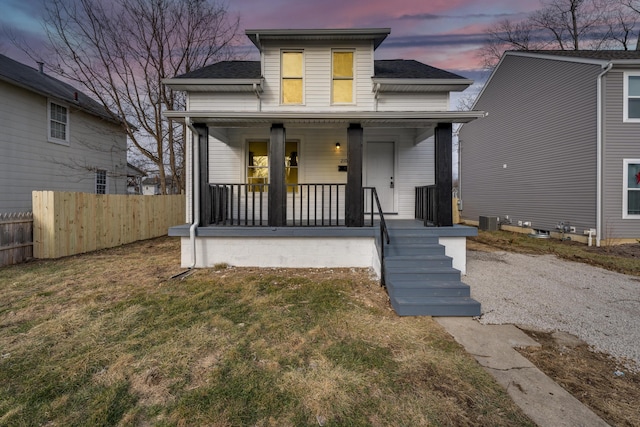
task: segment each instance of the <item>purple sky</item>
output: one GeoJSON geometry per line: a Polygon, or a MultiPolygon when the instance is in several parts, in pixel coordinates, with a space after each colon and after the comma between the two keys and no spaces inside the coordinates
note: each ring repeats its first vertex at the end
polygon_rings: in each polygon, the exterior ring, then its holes
{"type": "MultiPolygon", "coordinates": [[[[480,68],[481,62],[477,52],[485,37],[484,30],[497,20],[508,18],[515,20],[523,18],[529,12],[541,6],[537,1],[523,0],[317,0],[231,0],[227,2],[229,13],[240,15],[242,32],[247,29],[286,28],[344,28],[355,27],[376,28],[391,27],[391,34],[377,51],[377,59],[415,59],[430,65],[465,75],[480,68]]],[[[44,0],[0,0],[0,52],[27,64],[30,60],[7,39],[6,30],[12,32],[35,46],[42,42],[43,32],[39,12],[44,0]]],[[[242,36],[247,51],[255,53],[255,48],[242,36]]]]}

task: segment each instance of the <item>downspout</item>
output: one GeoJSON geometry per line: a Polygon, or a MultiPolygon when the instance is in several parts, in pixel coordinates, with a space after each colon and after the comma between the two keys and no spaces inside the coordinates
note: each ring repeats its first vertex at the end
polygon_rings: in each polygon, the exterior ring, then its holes
{"type": "Polygon", "coordinates": [[[602,92],[602,80],[605,74],[609,72],[614,64],[609,63],[602,67],[605,69],[597,76],[597,169],[596,222],[596,246],[600,248],[602,236],[602,193],[603,179],[602,175],[603,171],[603,120],[602,101],[603,97],[602,92]]]}
{"type": "Polygon", "coordinates": [[[189,229],[189,234],[192,251],[192,264],[187,268],[192,269],[196,267],[196,230],[200,221],[200,200],[199,193],[200,189],[199,176],[199,133],[195,127],[194,127],[190,117],[186,117],[185,121],[192,134],[191,144],[193,169],[192,178],[192,223],[189,229]]]}

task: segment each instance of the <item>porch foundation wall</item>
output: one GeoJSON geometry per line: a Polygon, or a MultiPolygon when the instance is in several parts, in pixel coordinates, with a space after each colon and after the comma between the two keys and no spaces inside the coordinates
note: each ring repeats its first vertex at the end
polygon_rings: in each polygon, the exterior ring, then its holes
{"type": "Polygon", "coordinates": [[[466,275],[466,237],[449,237],[439,236],[439,243],[445,247],[445,254],[453,259],[452,263],[452,267],[460,271],[462,275],[466,275]]]}
{"type": "MultiPolygon", "coordinates": [[[[258,239],[251,237],[197,237],[196,242],[196,268],[212,267],[217,264],[224,263],[234,266],[243,267],[319,268],[331,268],[352,267],[373,268],[379,276],[380,268],[374,237],[356,237],[352,238],[336,237],[297,238],[293,237],[262,237],[258,239]]],[[[188,237],[181,237],[181,265],[185,268],[192,264],[192,248],[188,237]]]]}

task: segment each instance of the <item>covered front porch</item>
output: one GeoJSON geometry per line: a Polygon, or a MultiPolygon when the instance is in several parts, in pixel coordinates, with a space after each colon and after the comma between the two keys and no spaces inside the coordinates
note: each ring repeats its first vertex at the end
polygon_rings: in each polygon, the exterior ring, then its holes
{"type": "Polygon", "coordinates": [[[190,221],[199,227],[218,226],[297,227],[370,227],[375,219],[383,215],[404,219],[421,219],[425,226],[448,227],[453,225],[452,198],[452,123],[475,119],[478,113],[460,112],[405,114],[408,118],[390,113],[360,113],[347,117],[324,114],[320,116],[288,114],[289,118],[261,117],[226,118],[189,115],[185,117],[191,131],[191,154],[192,188],[188,188],[191,216],[190,221]],[[335,153],[326,154],[327,147],[335,145],[335,153]]]}

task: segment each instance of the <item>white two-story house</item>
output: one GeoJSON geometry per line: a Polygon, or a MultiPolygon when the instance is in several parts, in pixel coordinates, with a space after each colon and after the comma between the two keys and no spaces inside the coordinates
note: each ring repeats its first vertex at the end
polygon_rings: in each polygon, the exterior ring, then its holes
{"type": "Polygon", "coordinates": [[[169,234],[182,237],[182,264],[186,267],[203,267],[221,263],[242,266],[325,267],[374,267],[389,288],[390,260],[404,236],[420,239],[416,245],[439,244],[458,272],[465,270],[466,238],[474,229],[452,225],[451,172],[452,123],[465,123],[484,115],[479,111],[455,112],[449,110],[449,92],[465,90],[473,81],[413,60],[374,60],[374,52],[390,33],[389,29],[326,29],[318,30],[246,30],[246,34],[260,52],[260,61],[223,61],[165,81],[170,88],[188,93],[186,111],[166,111],[166,117],[185,121],[189,129],[188,152],[187,225],[171,229],[169,234]]]}

